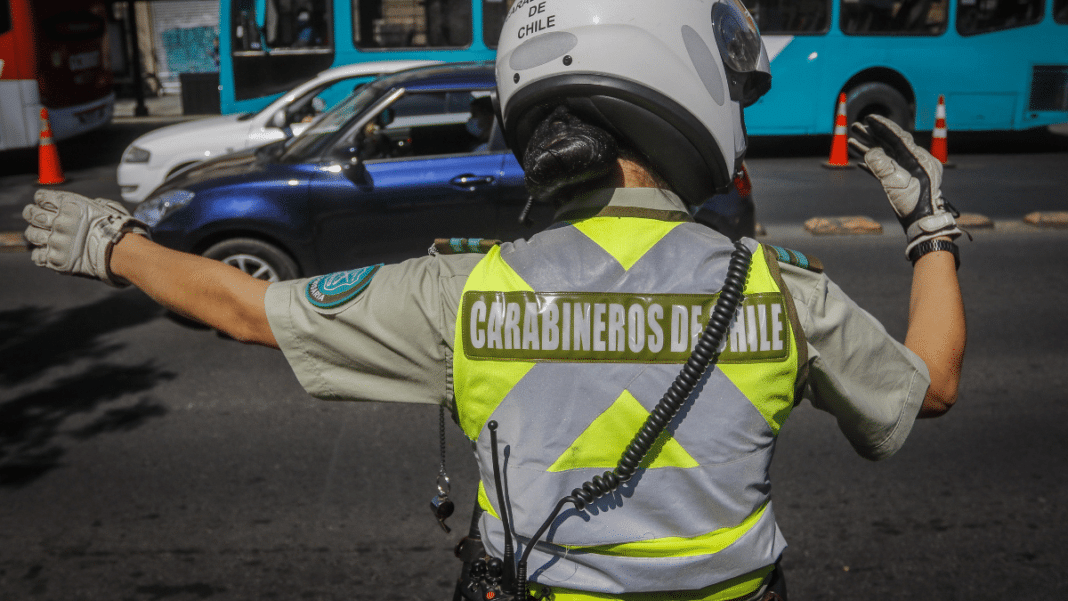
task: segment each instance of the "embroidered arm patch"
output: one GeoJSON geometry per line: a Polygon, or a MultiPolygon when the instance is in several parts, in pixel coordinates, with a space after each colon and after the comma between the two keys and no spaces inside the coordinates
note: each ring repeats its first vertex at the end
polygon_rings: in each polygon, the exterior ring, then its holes
{"type": "Polygon", "coordinates": [[[819,259],[814,257],[809,257],[798,251],[773,245],[766,245],[776,253],[779,262],[791,265],[817,273],[823,273],[824,267],[819,259]]]}
{"type": "Polygon", "coordinates": [[[331,309],[336,308],[356,298],[368,285],[383,263],[377,265],[319,276],[309,281],[306,288],[306,298],[309,303],[320,309],[331,309]]]}

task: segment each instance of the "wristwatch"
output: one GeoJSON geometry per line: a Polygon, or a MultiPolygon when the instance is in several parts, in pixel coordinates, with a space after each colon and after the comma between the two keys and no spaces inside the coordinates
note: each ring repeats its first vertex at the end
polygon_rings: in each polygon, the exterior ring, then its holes
{"type": "Polygon", "coordinates": [[[952,253],[954,258],[956,268],[959,269],[960,262],[958,245],[951,241],[934,239],[921,242],[912,248],[907,257],[914,265],[921,257],[929,253],[939,251],[948,251],[952,253]]]}

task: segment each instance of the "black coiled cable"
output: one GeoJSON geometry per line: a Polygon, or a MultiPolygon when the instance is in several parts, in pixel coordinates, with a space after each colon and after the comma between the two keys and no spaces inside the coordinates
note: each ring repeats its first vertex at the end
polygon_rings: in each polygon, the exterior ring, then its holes
{"type": "Polygon", "coordinates": [[[632,477],[650,450],[693,392],[702,376],[718,359],[718,349],[743,298],[745,285],[752,253],[740,239],[734,243],[725,281],[707,326],[689,358],[672,384],[623,453],[615,469],[593,478],[572,491],[571,495],[560,500],[552,513],[527,544],[520,559],[517,572],[519,599],[526,599],[526,584],[527,560],[531,551],[567,503],[571,503],[580,511],[593,502],[616,489],[632,477]]]}

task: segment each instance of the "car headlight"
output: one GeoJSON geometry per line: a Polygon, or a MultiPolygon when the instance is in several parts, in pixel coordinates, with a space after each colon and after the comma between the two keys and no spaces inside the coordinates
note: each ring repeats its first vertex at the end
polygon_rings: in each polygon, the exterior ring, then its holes
{"type": "Polygon", "coordinates": [[[155,226],[168,214],[188,204],[196,196],[192,191],[178,189],[168,191],[144,201],[135,208],[134,217],[151,227],[155,226]]]}
{"type": "Polygon", "coordinates": [[[132,145],[128,147],[123,156],[122,161],[128,163],[148,163],[151,157],[151,153],[144,149],[132,145]]]}

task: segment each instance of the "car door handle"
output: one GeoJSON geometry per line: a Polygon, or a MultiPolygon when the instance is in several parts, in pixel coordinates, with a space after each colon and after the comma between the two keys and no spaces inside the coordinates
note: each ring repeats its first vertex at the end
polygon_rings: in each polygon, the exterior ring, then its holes
{"type": "Polygon", "coordinates": [[[464,174],[455,177],[449,182],[454,186],[465,188],[469,190],[474,190],[476,187],[488,185],[494,183],[495,179],[493,176],[478,176],[471,174],[464,174]]]}

